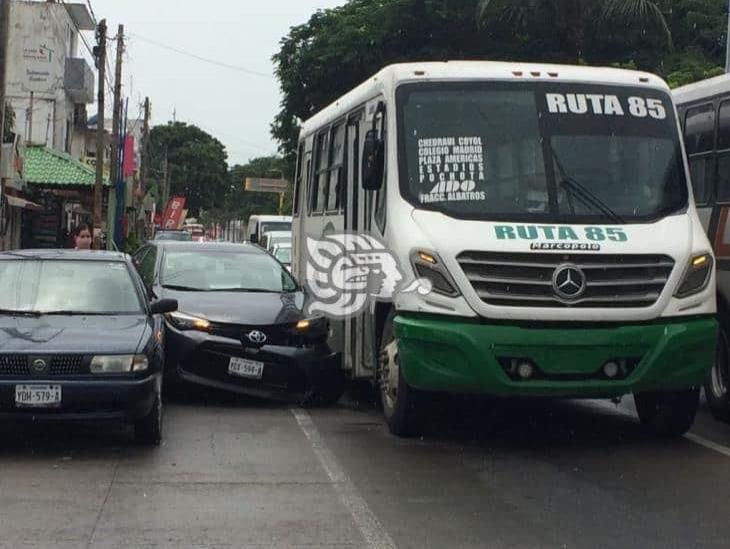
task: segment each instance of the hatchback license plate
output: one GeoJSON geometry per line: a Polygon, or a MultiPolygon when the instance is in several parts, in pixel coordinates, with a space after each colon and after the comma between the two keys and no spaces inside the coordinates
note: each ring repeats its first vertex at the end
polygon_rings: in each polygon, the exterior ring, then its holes
{"type": "Polygon", "coordinates": [[[264,363],[236,357],[231,357],[229,364],[228,373],[231,375],[251,379],[261,379],[263,374],[264,363]]]}
{"type": "Polygon", "coordinates": [[[60,385],[16,385],[15,390],[15,402],[17,407],[40,408],[55,407],[60,406],[62,399],[62,391],[60,385]]]}

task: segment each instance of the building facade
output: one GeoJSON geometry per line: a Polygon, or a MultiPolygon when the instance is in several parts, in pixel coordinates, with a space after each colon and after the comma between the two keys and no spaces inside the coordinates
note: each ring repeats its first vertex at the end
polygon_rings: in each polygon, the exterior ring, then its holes
{"type": "Polygon", "coordinates": [[[79,148],[87,128],[86,106],[94,101],[94,71],[80,54],[80,45],[84,39],[81,32],[95,30],[95,24],[85,5],[51,1],[12,1],[11,5],[7,76],[7,99],[15,113],[15,131],[29,145],[41,145],[65,153],[82,153],[79,148]]]}

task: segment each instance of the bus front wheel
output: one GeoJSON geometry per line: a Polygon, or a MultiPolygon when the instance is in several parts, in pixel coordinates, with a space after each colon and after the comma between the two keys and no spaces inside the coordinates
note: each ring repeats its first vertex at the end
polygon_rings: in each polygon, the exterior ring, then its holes
{"type": "Polygon", "coordinates": [[[728,354],[729,344],[723,321],[718,337],[715,361],[708,375],[704,385],[707,402],[712,414],[716,419],[730,423],[730,363],[728,354]]]}
{"type": "Polygon", "coordinates": [[[694,422],[699,402],[699,388],[691,388],[691,389],[663,392],[638,393],[633,396],[640,421],[657,434],[663,436],[680,436],[687,432],[694,422]]]}
{"type": "Polygon", "coordinates": [[[400,366],[400,358],[398,350],[398,345],[393,332],[393,319],[395,314],[392,310],[385,323],[380,342],[378,369],[378,383],[385,420],[392,434],[403,437],[417,435],[419,430],[418,419],[418,391],[409,386],[403,376],[400,366]]]}

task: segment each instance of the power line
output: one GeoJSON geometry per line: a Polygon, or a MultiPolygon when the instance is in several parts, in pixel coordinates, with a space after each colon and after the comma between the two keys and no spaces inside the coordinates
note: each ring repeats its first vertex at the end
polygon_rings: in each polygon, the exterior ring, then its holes
{"type": "Polygon", "coordinates": [[[132,33],[128,35],[137,38],[143,41],[161,48],[170,51],[213,65],[255,76],[266,78],[273,79],[272,75],[238,66],[229,64],[218,60],[208,58],[165,44],[150,39],[135,33],[132,33]]]}

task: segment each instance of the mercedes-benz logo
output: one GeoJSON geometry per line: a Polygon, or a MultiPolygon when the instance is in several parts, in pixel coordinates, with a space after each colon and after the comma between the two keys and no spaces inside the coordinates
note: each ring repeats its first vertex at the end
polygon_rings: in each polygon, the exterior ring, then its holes
{"type": "Polygon", "coordinates": [[[258,330],[253,330],[247,334],[247,337],[251,343],[258,345],[263,345],[267,340],[266,334],[258,330]]]}
{"type": "Polygon", "coordinates": [[[552,283],[555,294],[560,297],[567,300],[574,300],[580,297],[585,292],[586,286],[586,278],[584,272],[578,267],[571,264],[559,266],[555,271],[552,283]]]}
{"type": "Polygon", "coordinates": [[[41,358],[37,358],[31,361],[31,365],[32,371],[37,374],[42,374],[46,372],[48,366],[47,361],[41,358]]]}

